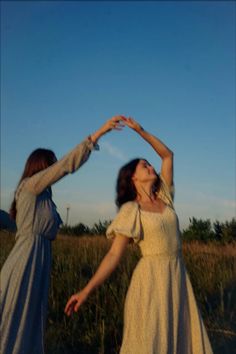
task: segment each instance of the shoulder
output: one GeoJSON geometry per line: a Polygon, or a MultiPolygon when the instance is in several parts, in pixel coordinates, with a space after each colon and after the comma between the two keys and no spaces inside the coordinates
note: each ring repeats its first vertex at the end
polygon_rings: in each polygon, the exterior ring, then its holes
{"type": "Polygon", "coordinates": [[[128,224],[136,219],[137,219],[137,217],[139,209],[138,203],[135,201],[130,201],[125,203],[120,207],[120,208],[115,216],[114,220],[113,218],[113,223],[128,223],[128,224]]]}
{"type": "Polygon", "coordinates": [[[118,211],[117,215],[125,216],[133,214],[137,214],[137,213],[139,209],[139,204],[135,201],[128,201],[122,205],[118,211]]]}
{"type": "Polygon", "coordinates": [[[121,206],[120,210],[130,210],[137,209],[138,207],[138,203],[135,201],[129,201],[125,203],[121,206]]]}
{"type": "Polygon", "coordinates": [[[16,199],[17,199],[20,193],[25,190],[25,186],[26,186],[29,179],[29,177],[25,178],[24,178],[18,186],[16,190],[16,199]]]}
{"type": "Polygon", "coordinates": [[[124,203],[119,210],[117,214],[108,228],[106,234],[108,238],[112,238],[116,235],[118,234],[125,235],[125,236],[133,238],[136,243],[140,240],[142,231],[140,219],[139,214],[139,210],[138,203],[135,201],[130,201],[125,203],[124,203]]]}

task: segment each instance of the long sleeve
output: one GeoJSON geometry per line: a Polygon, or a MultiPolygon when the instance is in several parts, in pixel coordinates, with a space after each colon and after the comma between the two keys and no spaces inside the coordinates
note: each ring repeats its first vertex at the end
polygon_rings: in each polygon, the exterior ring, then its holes
{"type": "Polygon", "coordinates": [[[93,148],[93,143],[88,139],[86,139],[67,154],[61,159],[52,165],[29,178],[23,181],[24,187],[32,193],[37,195],[41,193],[45,189],[58,181],[66,175],[70,173],[73,173],[81,167],[88,159],[93,148]]]}

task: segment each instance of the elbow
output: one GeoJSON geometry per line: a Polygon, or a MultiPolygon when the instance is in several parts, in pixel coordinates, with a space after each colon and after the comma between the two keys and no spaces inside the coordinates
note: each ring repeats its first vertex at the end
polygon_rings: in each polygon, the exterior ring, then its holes
{"type": "Polygon", "coordinates": [[[164,158],[166,159],[170,159],[173,160],[174,156],[174,152],[168,149],[168,150],[165,154],[164,158]]]}
{"type": "Polygon", "coordinates": [[[168,157],[173,158],[174,156],[174,152],[170,150],[168,152],[168,157]]]}

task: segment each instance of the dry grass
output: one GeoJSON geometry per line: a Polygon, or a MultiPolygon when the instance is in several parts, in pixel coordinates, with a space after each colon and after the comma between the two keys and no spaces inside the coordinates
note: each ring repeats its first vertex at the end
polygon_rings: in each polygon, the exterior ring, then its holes
{"type": "MultiPolygon", "coordinates": [[[[100,236],[75,237],[59,235],[57,239],[53,244],[53,266],[51,280],[48,323],[46,339],[48,354],[73,354],[77,353],[96,354],[118,354],[121,341],[122,331],[124,298],[127,290],[132,272],[140,256],[137,246],[133,244],[129,246],[120,265],[107,282],[95,292],[72,320],[65,317],[63,312],[64,306],[69,296],[75,291],[83,287],[94,272],[110,246],[110,242],[100,236]]],[[[183,244],[183,252],[187,269],[190,275],[195,294],[210,336],[215,354],[234,354],[236,335],[236,313],[235,309],[236,299],[236,244],[221,245],[216,243],[204,244],[194,241],[183,244]]],[[[14,243],[14,235],[4,232],[0,232],[1,250],[0,262],[1,266],[14,243]]]]}

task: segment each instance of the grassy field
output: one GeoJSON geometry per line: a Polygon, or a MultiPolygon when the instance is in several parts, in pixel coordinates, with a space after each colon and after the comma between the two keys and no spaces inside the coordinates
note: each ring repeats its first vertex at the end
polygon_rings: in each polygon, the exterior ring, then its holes
{"type": "MultiPolygon", "coordinates": [[[[106,252],[110,246],[110,242],[103,237],[71,237],[58,235],[57,240],[53,242],[53,264],[49,304],[49,311],[46,338],[46,354],[118,354],[122,336],[123,310],[125,296],[132,272],[140,256],[137,246],[133,245],[129,246],[120,265],[107,282],[89,298],[88,302],[82,307],[78,315],[74,315],[72,319],[67,318],[63,312],[65,304],[69,296],[80,288],[82,288],[94,272],[106,252]]],[[[189,273],[198,303],[200,308],[210,337],[215,354],[232,354],[236,352],[236,244],[219,245],[214,243],[204,244],[197,242],[183,243],[183,252],[187,269],[189,273]]],[[[0,265],[2,265],[14,243],[14,235],[0,231],[1,249],[0,265]]]]}

